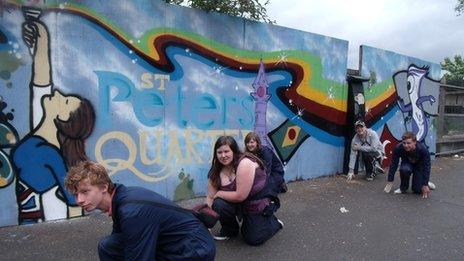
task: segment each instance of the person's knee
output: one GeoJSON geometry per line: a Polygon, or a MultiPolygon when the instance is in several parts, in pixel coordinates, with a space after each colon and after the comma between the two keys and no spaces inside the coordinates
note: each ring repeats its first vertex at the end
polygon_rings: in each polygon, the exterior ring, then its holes
{"type": "Polygon", "coordinates": [[[102,251],[106,251],[106,250],[108,247],[110,243],[109,242],[109,236],[107,236],[103,238],[99,241],[98,246],[98,252],[100,253],[102,251]]]}
{"type": "Polygon", "coordinates": [[[263,220],[262,222],[256,223],[258,222],[248,223],[245,228],[242,226],[242,236],[245,242],[249,245],[255,246],[260,245],[264,243],[274,235],[281,228],[276,226],[280,225],[276,221],[275,225],[273,222],[269,223],[263,220]]]}
{"type": "Polygon", "coordinates": [[[246,233],[248,234],[242,234],[244,240],[246,244],[254,246],[257,246],[263,244],[266,240],[263,236],[263,235],[254,234],[250,233],[246,233]]]}
{"type": "Polygon", "coordinates": [[[119,236],[113,234],[105,237],[100,240],[98,244],[98,252],[100,260],[122,260],[123,258],[123,251],[119,236]]]}
{"type": "Polygon", "coordinates": [[[109,252],[110,243],[109,236],[106,236],[99,241],[98,246],[98,252],[100,259],[100,260],[104,260],[104,257],[108,256],[110,251],[109,252]]]}
{"type": "Polygon", "coordinates": [[[212,205],[212,209],[218,213],[219,215],[229,208],[230,208],[230,203],[220,198],[215,198],[212,205]]]}
{"type": "Polygon", "coordinates": [[[401,175],[410,175],[412,172],[412,168],[410,166],[406,165],[402,165],[402,167],[401,165],[399,171],[401,175]]]}

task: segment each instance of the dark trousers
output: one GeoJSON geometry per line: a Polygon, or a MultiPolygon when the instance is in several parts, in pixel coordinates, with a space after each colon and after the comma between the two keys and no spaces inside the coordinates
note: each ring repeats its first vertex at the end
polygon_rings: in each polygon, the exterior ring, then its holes
{"type": "Polygon", "coordinates": [[[400,190],[403,192],[407,191],[409,187],[410,177],[412,173],[412,191],[419,194],[422,193],[422,186],[423,172],[422,168],[417,166],[417,167],[413,166],[411,163],[402,161],[400,167],[400,179],[401,177],[400,190]]]}
{"type": "Polygon", "coordinates": [[[212,207],[220,216],[221,230],[221,234],[228,236],[237,236],[240,228],[237,218],[242,218],[241,232],[245,242],[250,245],[259,245],[265,242],[273,236],[282,227],[274,215],[269,216],[265,216],[261,214],[240,213],[240,204],[234,204],[219,198],[216,198],[213,203],[212,207]]]}
{"type": "MultiPolygon", "coordinates": [[[[209,261],[213,261],[215,256],[215,246],[214,242],[206,229],[192,231],[192,232],[169,245],[157,248],[156,260],[176,260],[209,261]]],[[[124,260],[124,243],[121,234],[114,233],[101,239],[98,245],[98,253],[101,261],[124,260]]]]}
{"type": "Polygon", "coordinates": [[[359,165],[361,156],[365,167],[367,177],[373,173],[373,167],[376,160],[380,160],[380,158],[373,157],[375,156],[373,155],[375,154],[358,151],[356,156],[356,160],[355,165],[353,170],[354,172],[354,174],[358,174],[359,165]]]}
{"type": "Polygon", "coordinates": [[[271,172],[270,175],[269,182],[271,182],[271,186],[273,191],[278,194],[282,192],[282,186],[285,182],[283,175],[283,172],[282,174],[277,172],[271,172]]]}
{"type": "Polygon", "coordinates": [[[98,251],[99,257],[101,261],[120,260],[124,260],[124,247],[122,237],[120,234],[114,233],[112,234],[107,236],[103,238],[99,241],[98,247],[98,251]]]}

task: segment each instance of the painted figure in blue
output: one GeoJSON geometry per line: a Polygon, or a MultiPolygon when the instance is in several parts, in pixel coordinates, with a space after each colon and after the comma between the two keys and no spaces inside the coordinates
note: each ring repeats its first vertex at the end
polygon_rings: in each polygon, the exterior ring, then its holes
{"type": "MultiPolygon", "coordinates": [[[[428,77],[429,70],[428,67],[420,68],[413,64],[409,66],[407,73],[407,84],[408,98],[410,102],[406,104],[400,94],[398,102],[400,109],[403,113],[408,113],[412,119],[412,132],[415,133],[418,141],[422,142],[428,134],[428,122],[427,120],[428,114],[424,108],[424,103],[429,103],[431,107],[437,100],[431,95],[423,95],[427,92],[424,89],[424,82],[428,80],[430,81],[434,81],[428,77]]],[[[395,85],[399,84],[395,80],[395,85]]],[[[394,78],[397,78],[395,73],[394,78]]],[[[398,73],[404,72],[402,71],[398,73]]]]}
{"type": "Polygon", "coordinates": [[[79,215],[83,212],[77,205],[72,195],[67,192],[64,186],[64,181],[68,168],[87,158],[85,151],[85,140],[92,132],[95,121],[94,109],[88,100],[74,95],[65,95],[53,88],[50,61],[49,38],[46,26],[37,18],[30,19],[23,24],[23,38],[33,57],[32,74],[30,88],[31,101],[30,116],[31,132],[24,137],[12,151],[11,157],[17,178],[16,187],[19,214],[18,219],[20,224],[24,223],[65,218],[79,215]]]}

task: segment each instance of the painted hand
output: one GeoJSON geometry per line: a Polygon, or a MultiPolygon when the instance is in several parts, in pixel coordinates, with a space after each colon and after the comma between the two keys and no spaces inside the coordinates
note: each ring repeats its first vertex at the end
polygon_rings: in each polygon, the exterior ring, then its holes
{"type": "Polygon", "coordinates": [[[22,37],[26,45],[29,49],[32,56],[35,56],[39,48],[48,49],[48,33],[45,25],[41,21],[37,20],[27,21],[22,24],[22,37]]]}
{"type": "Polygon", "coordinates": [[[22,26],[22,37],[26,45],[30,49],[31,55],[35,55],[35,48],[37,41],[39,28],[38,30],[36,23],[32,22],[24,22],[22,26]]]}

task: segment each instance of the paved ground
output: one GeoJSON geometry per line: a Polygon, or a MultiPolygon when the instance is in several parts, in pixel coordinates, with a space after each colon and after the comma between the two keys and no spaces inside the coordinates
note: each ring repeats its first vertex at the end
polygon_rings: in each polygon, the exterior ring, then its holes
{"type": "MultiPolygon", "coordinates": [[[[464,260],[464,172],[464,158],[460,157],[438,158],[433,164],[432,179],[438,187],[432,194],[431,198],[425,200],[413,194],[397,195],[383,193],[385,174],[370,182],[359,179],[347,183],[343,176],[328,177],[307,181],[293,182],[289,184],[289,192],[282,196],[282,207],[277,216],[285,222],[284,229],[262,246],[256,247],[247,246],[239,238],[226,242],[217,242],[217,260],[402,260],[464,260]],[[344,213],[339,210],[343,207],[350,212],[344,213]]],[[[97,260],[96,246],[99,238],[111,231],[111,220],[103,215],[97,214],[90,216],[69,220],[32,225],[0,228],[0,260],[97,260]]],[[[192,205],[194,201],[182,202],[184,206],[192,205]]],[[[398,177],[394,184],[398,185],[398,177]]]]}

